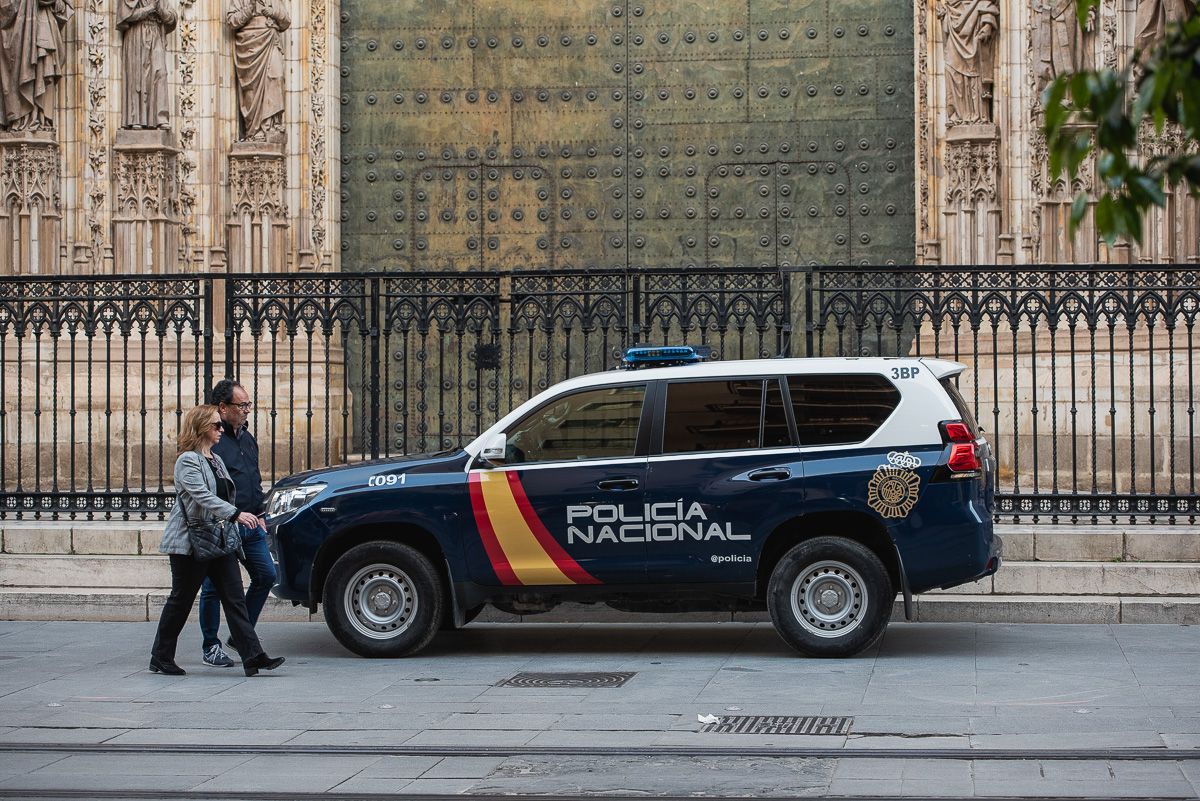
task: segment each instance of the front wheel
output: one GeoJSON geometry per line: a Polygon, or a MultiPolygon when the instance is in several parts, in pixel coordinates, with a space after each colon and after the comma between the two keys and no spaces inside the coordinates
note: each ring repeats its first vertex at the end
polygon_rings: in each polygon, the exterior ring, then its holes
{"type": "Polygon", "coordinates": [[[895,593],[886,569],[876,554],[860,543],[837,537],[818,537],[798,544],[786,553],[775,566],[768,585],[767,600],[773,625],[786,642],[805,655],[816,657],[851,657],[876,644],[882,636],[890,617],[895,593]]]}
{"type": "Polygon", "coordinates": [[[327,625],[338,640],[351,651],[364,657],[402,657],[417,653],[433,639],[443,618],[444,592],[435,568],[425,556],[411,547],[400,543],[379,541],[365,543],[351,548],[334,563],[325,583],[323,598],[327,625]]]}

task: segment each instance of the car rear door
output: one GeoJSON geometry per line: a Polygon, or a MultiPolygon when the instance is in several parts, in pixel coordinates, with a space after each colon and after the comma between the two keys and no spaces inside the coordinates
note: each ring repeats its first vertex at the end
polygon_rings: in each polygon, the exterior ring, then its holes
{"type": "Polygon", "coordinates": [[[802,466],[796,453],[778,376],[745,377],[674,380],[662,383],[651,441],[645,509],[647,579],[652,583],[740,584],[754,581],[763,538],[801,504],[802,466]]]}

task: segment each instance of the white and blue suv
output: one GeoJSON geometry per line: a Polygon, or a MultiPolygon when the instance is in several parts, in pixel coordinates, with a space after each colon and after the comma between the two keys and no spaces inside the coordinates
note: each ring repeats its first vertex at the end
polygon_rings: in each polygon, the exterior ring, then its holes
{"type": "Polygon", "coordinates": [[[810,656],[851,656],[880,640],[898,593],[910,614],[912,594],[969,582],[997,571],[1002,547],[992,525],[994,459],[954,381],[965,365],[936,359],[835,358],[704,361],[689,347],[632,348],[623,369],[572,378],[551,387],[507,414],[464,448],[434,455],[396,458],[302,473],[278,482],[269,499],[268,523],[281,577],[275,594],[315,609],[322,602],[331,632],[349,649],[366,657],[403,656],[418,652],[443,628],[461,627],[487,605],[524,614],[547,610],[564,601],[603,603],[628,611],[768,610],[777,630],[795,649],[810,656]]]}

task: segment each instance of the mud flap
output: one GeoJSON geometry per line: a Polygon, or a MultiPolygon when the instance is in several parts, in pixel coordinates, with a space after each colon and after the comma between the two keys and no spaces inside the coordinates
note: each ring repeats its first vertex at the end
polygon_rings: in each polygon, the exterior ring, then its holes
{"type": "Polygon", "coordinates": [[[908,581],[902,558],[897,545],[893,542],[893,547],[895,552],[903,597],[904,601],[905,619],[909,621],[913,621],[912,598],[912,593],[908,581]]]}

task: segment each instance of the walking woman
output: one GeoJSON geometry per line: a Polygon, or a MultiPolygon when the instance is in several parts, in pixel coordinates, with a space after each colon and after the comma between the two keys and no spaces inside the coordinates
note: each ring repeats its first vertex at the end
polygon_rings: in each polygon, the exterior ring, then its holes
{"type": "Polygon", "coordinates": [[[186,674],[174,661],[178,637],[185,625],[199,589],[205,577],[209,577],[215,587],[240,653],[245,674],[252,677],[261,669],[272,670],[284,663],[284,657],[270,658],[263,650],[248,616],[236,552],[205,561],[195,558],[188,532],[189,519],[194,527],[208,526],[215,521],[234,520],[251,527],[257,526],[257,519],[248,512],[239,512],[232,502],[234,487],[223,461],[211,451],[222,435],[222,421],[215,405],[201,405],[189,411],[184,418],[178,444],[179,455],[174,468],[174,480],[179,497],[168,518],[159,551],[169,555],[172,578],[171,592],[163,608],[148,667],[152,672],[176,675],[186,674]]]}

